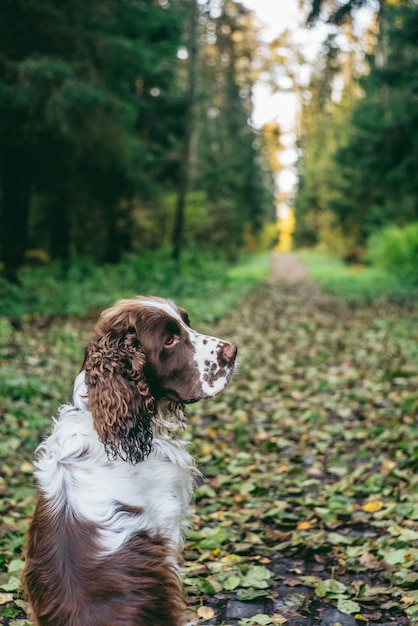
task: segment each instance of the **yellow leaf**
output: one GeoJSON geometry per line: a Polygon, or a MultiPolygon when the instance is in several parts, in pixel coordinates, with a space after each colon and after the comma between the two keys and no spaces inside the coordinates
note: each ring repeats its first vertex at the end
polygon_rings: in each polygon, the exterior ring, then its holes
{"type": "Polygon", "coordinates": [[[197,613],[199,617],[205,620],[208,620],[214,618],[215,614],[214,610],[212,608],[204,606],[201,606],[197,609],[197,613]]]}
{"type": "Polygon", "coordinates": [[[393,461],[389,459],[384,459],[381,464],[380,473],[386,476],[387,475],[394,469],[396,468],[396,463],[393,461]]]}
{"type": "Polygon", "coordinates": [[[13,601],[13,594],[9,593],[0,593],[0,605],[2,605],[13,601]]]}
{"type": "Polygon", "coordinates": [[[355,620],[364,622],[368,622],[369,620],[367,618],[360,614],[355,614],[354,616],[355,620]]]}
{"type": "Polygon", "coordinates": [[[381,510],[383,506],[383,502],[382,502],[378,500],[374,500],[366,503],[361,507],[364,512],[373,513],[374,513],[381,510]]]}
{"type": "Polygon", "coordinates": [[[272,617],[272,623],[275,624],[281,625],[286,623],[288,621],[287,618],[286,618],[280,614],[274,614],[272,617]]]}
{"type": "Polygon", "coordinates": [[[223,511],[217,511],[210,513],[209,517],[216,520],[223,520],[225,517],[225,512],[223,511]]]}
{"type": "Polygon", "coordinates": [[[309,530],[311,526],[309,521],[303,521],[298,523],[297,528],[299,530],[309,530]]]}
{"type": "Polygon", "coordinates": [[[31,474],[34,470],[34,466],[29,462],[25,461],[21,464],[20,469],[20,470],[22,473],[31,474]]]}
{"type": "Polygon", "coordinates": [[[287,472],[290,468],[290,467],[286,465],[282,465],[279,467],[279,471],[282,472],[287,472]]]}

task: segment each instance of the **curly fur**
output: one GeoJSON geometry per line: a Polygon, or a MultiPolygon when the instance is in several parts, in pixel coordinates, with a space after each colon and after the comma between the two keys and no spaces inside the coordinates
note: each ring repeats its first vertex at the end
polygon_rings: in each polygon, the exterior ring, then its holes
{"type": "Polygon", "coordinates": [[[151,451],[152,431],[151,421],[156,411],[155,402],[144,376],[146,357],[140,348],[138,338],[132,329],[117,333],[104,333],[97,330],[93,335],[87,348],[84,365],[86,383],[89,390],[89,407],[93,416],[95,427],[109,455],[114,457],[119,456],[124,460],[133,463],[141,462],[151,451]]]}
{"type": "Polygon", "coordinates": [[[62,406],[51,435],[40,445],[35,465],[40,496],[30,529],[24,578],[35,623],[40,626],[182,626],[184,603],[178,565],[183,534],[197,470],[184,442],[176,436],[185,425],[182,404],[215,395],[224,388],[233,372],[236,353],[236,346],[191,330],[186,312],[171,302],[156,298],[138,298],[119,302],[103,313],[95,327],[86,350],[83,367],[76,379],[72,403],[62,406]]]}

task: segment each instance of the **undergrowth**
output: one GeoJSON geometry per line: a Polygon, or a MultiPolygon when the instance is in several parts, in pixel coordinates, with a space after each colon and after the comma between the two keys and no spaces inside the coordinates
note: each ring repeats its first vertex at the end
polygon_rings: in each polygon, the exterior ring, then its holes
{"type": "Polygon", "coordinates": [[[313,250],[304,249],[297,252],[297,256],[303,261],[310,275],[327,290],[353,303],[366,304],[377,301],[388,302],[418,302],[418,287],[393,273],[374,266],[362,265],[349,266],[338,258],[313,250]]]}
{"type": "Polygon", "coordinates": [[[65,276],[57,264],[45,267],[28,267],[23,269],[20,275],[21,285],[12,285],[0,279],[0,315],[11,319],[23,316],[67,316],[84,318],[91,313],[95,315],[118,299],[140,295],[155,295],[172,298],[188,309],[193,318],[210,322],[221,317],[241,297],[255,284],[266,276],[270,265],[270,254],[266,253],[243,257],[233,265],[221,256],[210,256],[184,255],[181,272],[178,272],[167,250],[162,249],[137,256],[127,255],[120,264],[98,266],[83,260],[74,260],[65,276]]]}

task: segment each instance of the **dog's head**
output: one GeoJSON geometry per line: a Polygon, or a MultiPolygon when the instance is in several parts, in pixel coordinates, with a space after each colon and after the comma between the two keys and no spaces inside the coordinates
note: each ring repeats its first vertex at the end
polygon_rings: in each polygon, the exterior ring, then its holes
{"type": "Polygon", "coordinates": [[[191,329],[186,311],[170,301],[152,297],[138,297],[134,299],[120,301],[102,314],[94,330],[86,351],[84,364],[85,380],[88,392],[88,405],[93,417],[95,427],[108,452],[132,463],[141,461],[151,452],[152,438],[152,421],[158,410],[169,402],[188,403],[216,395],[226,386],[233,372],[237,350],[235,346],[222,340],[198,333],[191,329]]]}

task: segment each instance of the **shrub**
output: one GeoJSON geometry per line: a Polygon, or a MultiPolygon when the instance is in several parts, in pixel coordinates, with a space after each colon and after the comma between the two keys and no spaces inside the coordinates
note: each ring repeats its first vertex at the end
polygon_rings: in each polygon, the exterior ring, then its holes
{"type": "Polygon", "coordinates": [[[270,253],[246,255],[232,266],[223,254],[198,254],[191,251],[184,254],[181,274],[177,270],[168,250],[162,248],[155,251],[144,252],[141,256],[126,255],[119,264],[97,266],[92,262],[74,258],[65,277],[59,266],[53,263],[45,267],[25,267],[20,273],[21,285],[12,285],[0,278],[0,353],[3,341],[7,342],[8,322],[1,326],[1,316],[13,319],[23,315],[36,316],[54,316],[59,315],[79,317],[86,317],[91,313],[96,314],[117,299],[139,294],[146,295],[152,294],[175,299],[189,311],[193,320],[211,321],[220,317],[232,306],[234,302],[267,276],[270,263],[270,253]]]}
{"type": "Polygon", "coordinates": [[[403,227],[393,226],[388,226],[376,232],[369,238],[368,247],[368,257],[373,264],[397,276],[408,283],[418,286],[418,222],[414,222],[403,227]]]}

